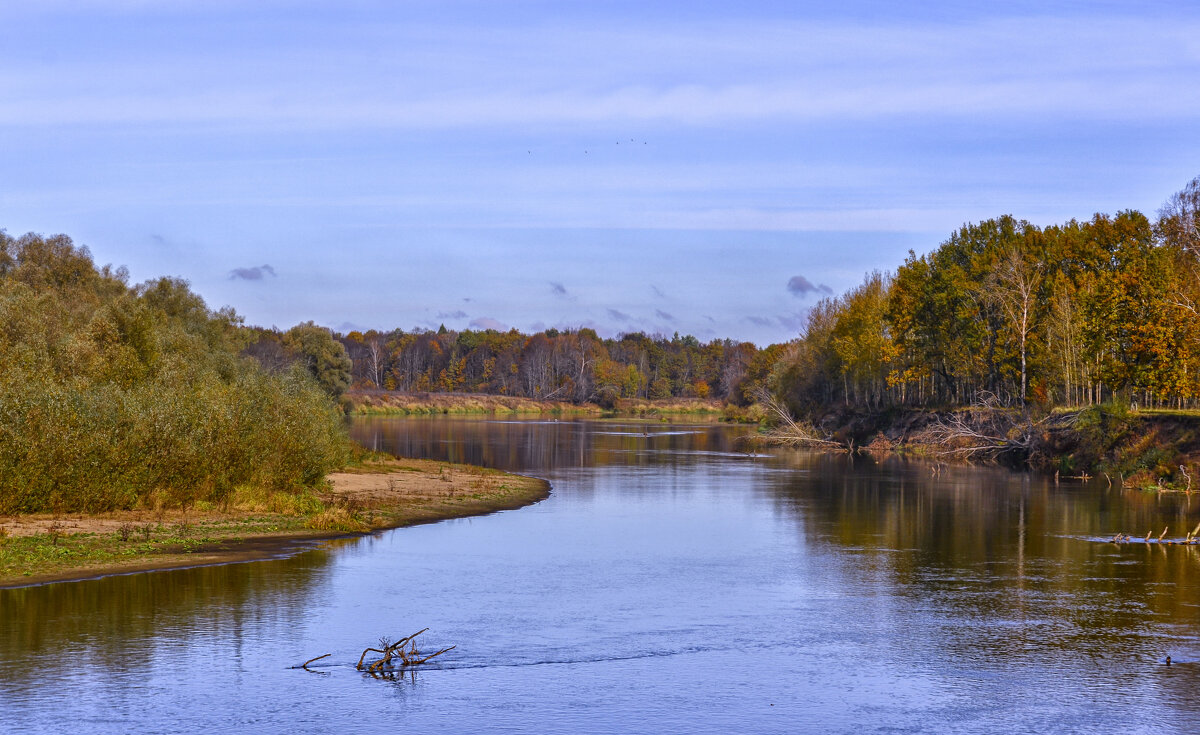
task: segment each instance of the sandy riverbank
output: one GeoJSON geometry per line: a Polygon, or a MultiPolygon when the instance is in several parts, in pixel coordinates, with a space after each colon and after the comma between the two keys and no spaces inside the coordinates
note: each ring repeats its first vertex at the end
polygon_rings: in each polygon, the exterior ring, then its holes
{"type": "Polygon", "coordinates": [[[162,511],[145,510],[96,515],[47,515],[0,517],[0,588],[136,572],[273,558],[308,548],[324,540],[380,530],[519,508],[547,498],[550,488],[546,481],[482,468],[426,460],[398,459],[377,461],[329,475],[326,490],[298,499],[282,494],[242,497],[236,507],[162,511]]]}

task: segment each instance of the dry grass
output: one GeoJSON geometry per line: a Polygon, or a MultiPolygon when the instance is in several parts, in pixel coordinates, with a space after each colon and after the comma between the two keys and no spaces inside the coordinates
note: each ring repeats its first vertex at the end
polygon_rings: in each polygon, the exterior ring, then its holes
{"type": "Polygon", "coordinates": [[[356,514],[342,507],[327,509],[309,518],[306,524],[308,528],[320,531],[355,533],[369,530],[368,524],[356,514]]]}
{"type": "MultiPolygon", "coordinates": [[[[474,414],[497,415],[554,415],[599,416],[606,412],[601,406],[590,403],[578,404],[560,401],[541,401],[527,398],[485,394],[447,393],[412,393],[361,390],[348,392],[346,396],[351,404],[353,413],[363,415],[383,414],[410,415],[467,415],[474,414]]],[[[614,408],[617,414],[629,416],[647,416],[689,414],[720,414],[725,408],[720,400],[693,398],[675,398],[671,399],[617,399],[614,408]]]]}
{"type": "Polygon", "coordinates": [[[596,405],[579,405],[558,401],[541,401],[518,397],[480,394],[446,393],[410,393],[379,391],[351,391],[345,394],[352,407],[352,413],[363,415],[382,414],[416,415],[461,414],[540,415],[546,414],[599,415],[602,410],[596,405]]]}
{"type": "Polygon", "coordinates": [[[674,398],[670,399],[618,399],[613,406],[620,415],[646,416],[690,414],[721,414],[725,407],[722,401],[714,399],[688,398],[674,398]]]}

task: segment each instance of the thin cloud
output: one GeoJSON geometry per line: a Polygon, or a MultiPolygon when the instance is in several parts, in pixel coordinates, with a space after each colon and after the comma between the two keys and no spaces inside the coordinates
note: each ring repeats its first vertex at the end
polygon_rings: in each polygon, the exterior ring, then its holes
{"type": "Polygon", "coordinates": [[[744,320],[756,326],[763,327],[775,327],[775,322],[772,318],[757,316],[748,316],[744,318],[744,320]]]}
{"type": "Polygon", "coordinates": [[[664,311],[657,309],[656,308],[655,312],[658,317],[665,320],[669,322],[675,322],[676,320],[674,316],[664,311]]]}
{"type": "Polygon", "coordinates": [[[268,264],[264,265],[244,268],[236,268],[230,271],[229,280],[263,281],[265,276],[276,277],[277,275],[273,267],[268,264]]]}
{"type": "Polygon", "coordinates": [[[630,315],[615,309],[609,308],[607,312],[610,318],[618,321],[629,322],[633,320],[633,319],[630,315]]]}
{"type": "Polygon", "coordinates": [[[445,319],[461,319],[465,318],[469,315],[461,310],[456,310],[451,312],[437,312],[436,318],[440,320],[445,319]]]}
{"type": "MultiPolygon", "coordinates": [[[[197,63],[194,50],[160,59],[159,75],[185,81],[170,95],[148,82],[140,60],[121,59],[99,67],[90,57],[68,59],[50,69],[32,68],[8,85],[11,101],[0,114],[10,124],[35,125],[90,122],[163,123],[220,122],[305,127],[446,127],[658,120],[712,124],[743,120],[804,120],[902,115],[970,117],[986,114],[1022,119],[1034,113],[1140,120],[1150,116],[1194,116],[1200,108],[1195,95],[1179,94],[1178,74],[1195,64],[1196,19],[1093,17],[1082,23],[1078,18],[981,18],[952,26],[934,22],[897,24],[735,23],[714,34],[706,27],[570,27],[509,31],[489,27],[488,44],[470,44],[471,32],[434,37],[422,26],[410,36],[387,36],[394,43],[410,43],[426,69],[441,70],[424,83],[395,96],[377,92],[396,87],[370,53],[345,53],[346,63],[327,68],[313,64],[311,46],[284,46],[260,74],[239,74],[260,50],[233,44],[224,59],[197,63]],[[569,58],[573,63],[531,65],[527,59],[569,58]],[[617,44],[626,52],[616,60],[610,50],[617,44]],[[79,82],[63,85],[59,73],[79,82]]],[[[331,40],[316,51],[335,54],[343,49],[331,40]]],[[[363,37],[356,33],[329,33],[328,38],[363,37]]]]}
{"type": "Polygon", "coordinates": [[[800,332],[807,324],[807,315],[802,313],[795,313],[797,314],[784,315],[777,317],[777,320],[782,327],[789,330],[794,333],[800,332]]]}
{"type": "Polygon", "coordinates": [[[182,241],[156,233],[152,233],[149,237],[156,248],[167,253],[180,255],[191,254],[204,249],[201,244],[192,240],[186,240],[182,241]]]}
{"type": "Polygon", "coordinates": [[[831,288],[824,284],[814,284],[802,275],[796,275],[791,277],[787,283],[787,290],[795,296],[800,297],[806,296],[811,293],[823,293],[830,296],[833,292],[831,288]]]}
{"type": "Polygon", "coordinates": [[[657,285],[651,284],[650,287],[655,296],[661,299],[667,298],[666,294],[660,289],[657,285]]]}
{"type": "Polygon", "coordinates": [[[469,326],[478,329],[499,331],[504,332],[509,330],[509,326],[495,319],[488,317],[480,317],[470,321],[469,326]]]}
{"type": "Polygon", "coordinates": [[[567,290],[563,284],[558,282],[548,282],[551,288],[551,292],[556,296],[564,297],[567,296],[567,290]]]}
{"type": "MultiPolygon", "coordinates": [[[[216,36],[223,24],[202,22],[178,45],[154,56],[125,48],[120,33],[108,45],[62,44],[55,63],[8,64],[0,76],[1,120],[11,125],[34,126],[98,123],[183,124],[220,123],[281,129],[494,127],[500,125],[661,122],[722,125],[737,122],[872,119],[889,116],[1024,120],[1054,115],[1062,122],[1090,118],[1137,121],[1174,116],[1184,125],[1200,111],[1200,98],[1181,89],[1179,79],[1194,75],[1199,25],[1193,13],[1144,13],[1137,17],[1110,6],[1071,13],[1033,9],[1002,18],[986,10],[947,23],[942,12],[916,13],[902,20],[735,19],[726,16],[715,34],[711,18],[690,23],[646,17],[631,23],[625,14],[564,13],[559,23],[489,23],[472,19],[441,27],[405,22],[403,9],[363,25],[362,20],[321,18],[323,34],[304,26],[265,49],[257,36],[216,36]],[[393,64],[400,58],[415,60],[424,73],[398,79],[393,64]],[[216,59],[207,48],[218,39],[223,52],[216,59]]],[[[110,7],[104,0],[50,0],[39,3],[0,3],[5,27],[46,26],[77,8],[110,7]]],[[[114,0],[132,12],[180,5],[166,0],[114,0]]],[[[27,43],[32,49],[45,46],[43,36],[33,36],[27,43]]],[[[186,0],[185,8],[207,9],[212,4],[186,0]]]]}

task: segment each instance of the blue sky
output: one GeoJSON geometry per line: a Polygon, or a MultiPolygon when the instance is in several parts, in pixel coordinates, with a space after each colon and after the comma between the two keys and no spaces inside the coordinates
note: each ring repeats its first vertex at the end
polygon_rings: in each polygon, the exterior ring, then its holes
{"type": "Polygon", "coordinates": [[[793,338],[816,299],[857,285],[867,271],[895,269],[909,250],[929,251],[961,224],[1009,213],[1041,225],[1134,207],[1150,214],[1200,172],[1200,12],[1180,3],[841,3],[425,2],[234,2],[230,0],[42,0],[0,6],[0,225],[11,234],[64,232],[91,249],[98,262],[128,266],[135,281],[163,275],[183,276],[214,307],[230,304],[252,324],[285,327],[310,319],[335,328],[593,326],[606,336],[634,330],[774,342],[793,338]]]}

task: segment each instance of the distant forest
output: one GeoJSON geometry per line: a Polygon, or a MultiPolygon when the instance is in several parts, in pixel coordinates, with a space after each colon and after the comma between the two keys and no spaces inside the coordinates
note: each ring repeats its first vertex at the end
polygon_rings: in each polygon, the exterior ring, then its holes
{"type": "MultiPolygon", "coordinates": [[[[424,392],[484,393],[547,400],[610,405],[619,398],[715,398],[738,404],[749,403],[754,388],[764,384],[783,346],[760,350],[753,343],[718,340],[703,343],[692,336],[650,336],[640,333],[625,334],[616,339],[602,339],[590,328],[560,331],[552,328],[529,336],[516,331],[452,331],[443,327],[437,330],[356,331],[336,336],[349,358],[347,381],[355,388],[424,392]]],[[[266,365],[283,364],[289,360],[283,332],[259,330],[257,341],[246,350],[266,365]]]]}

